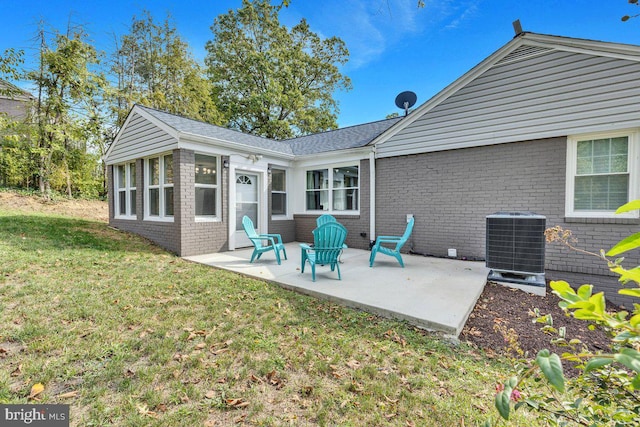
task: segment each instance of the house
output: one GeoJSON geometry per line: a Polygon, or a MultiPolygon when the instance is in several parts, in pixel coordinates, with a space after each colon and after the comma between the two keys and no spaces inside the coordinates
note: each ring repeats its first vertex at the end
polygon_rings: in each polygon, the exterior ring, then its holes
{"type": "MultiPolygon", "coordinates": [[[[597,253],[638,230],[640,219],[637,212],[614,216],[616,207],[640,195],[640,46],[618,44],[529,33],[522,33],[405,117],[370,123],[284,141],[273,141],[190,120],[136,105],[105,156],[109,181],[110,225],[145,236],[182,256],[247,247],[240,220],[247,213],[262,232],[281,233],[285,241],[308,241],[318,215],[333,213],[349,229],[348,246],[366,249],[377,234],[402,234],[408,213],[415,216],[415,228],[406,249],[418,254],[445,256],[454,247],[459,258],[484,260],[486,216],[499,211],[527,211],[546,216],[546,225],[571,229],[581,248],[597,253]]],[[[572,284],[591,283],[616,302],[618,283],[600,259],[549,244],[545,256],[547,278],[568,280],[572,284]]],[[[640,265],[638,254],[627,257],[628,266],[640,265]]]]}
{"type": "Polygon", "coordinates": [[[30,104],[34,99],[34,98],[31,94],[4,80],[0,79],[0,114],[4,113],[10,118],[16,120],[24,119],[29,114],[30,104]]]}

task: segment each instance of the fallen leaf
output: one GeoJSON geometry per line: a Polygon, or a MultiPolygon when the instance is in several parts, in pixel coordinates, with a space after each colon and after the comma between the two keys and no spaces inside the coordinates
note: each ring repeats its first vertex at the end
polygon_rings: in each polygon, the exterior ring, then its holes
{"type": "Polygon", "coordinates": [[[45,388],[43,384],[41,383],[37,383],[32,386],[29,397],[31,399],[35,398],[38,395],[43,392],[45,388]]]}
{"type": "Polygon", "coordinates": [[[63,399],[77,397],[78,395],[78,391],[72,391],[64,393],[58,395],[57,397],[63,399]]]}
{"type": "Polygon", "coordinates": [[[20,364],[11,372],[10,376],[14,377],[16,376],[20,376],[22,373],[22,364],[20,364]]]}
{"type": "Polygon", "coordinates": [[[482,336],[482,332],[479,330],[474,326],[468,330],[465,330],[463,334],[466,335],[479,336],[477,337],[482,336]]]}
{"type": "Polygon", "coordinates": [[[149,410],[146,405],[140,404],[138,404],[137,407],[138,413],[144,416],[147,416],[153,418],[157,418],[157,414],[154,412],[149,410]]]}
{"type": "Polygon", "coordinates": [[[205,397],[209,399],[212,399],[216,397],[216,392],[213,390],[209,390],[209,391],[205,393],[205,397]]]}
{"type": "Polygon", "coordinates": [[[360,362],[359,362],[356,360],[351,360],[347,362],[346,365],[352,369],[356,369],[360,367],[360,362]]]}
{"type": "Polygon", "coordinates": [[[242,408],[248,406],[249,406],[249,402],[248,402],[241,398],[236,398],[238,399],[226,399],[225,402],[227,405],[233,408],[242,408]]]}
{"type": "Polygon", "coordinates": [[[388,402],[394,404],[398,402],[400,400],[398,399],[392,399],[383,394],[383,395],[387,401],[388,402]]]}
{"type": "Polygon", "coordinates": [[[204,343],[200,343],[195,346],[195,349],[199,349],[198,350],[202,349],[206,347],[206,344],[204,343]]]}
{"type": "Polygon", "coordinates": [[[258,377],[253,374],[250,376],[250,380],[255,383],[263,383],[263,381],[262,379],[258,377]]]}
{"type": "Polygon", "coordinates": [[[479,410],[483,413],[486,413],[488,409],[485,407],[481,405],[477,404],[473,404],[472,406],[479,410]]]}
{"type": "Polygon", "coordinates": [[[272,385],[276,387],[276,389],[280,389],[285,386],[284,385],[283,380],[277,376],[277,372],[274,370],[265,375],[270,385],[272,385]]]}

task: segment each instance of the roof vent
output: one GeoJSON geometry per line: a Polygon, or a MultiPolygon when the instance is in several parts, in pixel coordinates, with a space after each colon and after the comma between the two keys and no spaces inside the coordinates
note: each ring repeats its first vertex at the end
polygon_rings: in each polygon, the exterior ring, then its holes
{"type": "Polygon", "coordinates": [[[512,23],[515,34],[516,37],[523,33],[522,27],[519,19],[516,20],[512,22],[514,23],[512,23]]]}

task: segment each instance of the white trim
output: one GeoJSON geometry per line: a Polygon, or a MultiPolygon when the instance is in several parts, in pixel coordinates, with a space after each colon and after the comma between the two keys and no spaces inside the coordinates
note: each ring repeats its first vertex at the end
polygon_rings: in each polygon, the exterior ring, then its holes
{"type": "Polygon", "coordinates": [[[360,215],[361,199],[361,189],[362,185],[360,161],[356,161],[358,163],[348,162],[333,163],[329,165],[310,166],[301,170],[303,178],[303,212],[306,214],[321,214],[328,213],[336,215],[351,215],[355,216],[360,215]],[[358,171],[357,202],[357,209],[353,210],[333,210],[333,192],[341,190],[333,187],[333,174],[335,169],[341,168],[342,167],[356,167],[358,171]],[[319,190],[307,189],[307,172],[315,170],[327,170],[329,187],[328,188],[319,190]],[[307,209],[307,191],[327,191],[328,197],[327,202],[329,205],[329,210],[315,210],[307,209]]]}
{"type": "Polygon", "coordinates": [[[246,174],[255,175],[258,181],[256,185],[257,211],[258,221],[254,226],[259,233],[268,233],[268,213],[264,202],[268,196],[268,183],[265,178],[267,171],[262,169],[248,168],[236,165],[230,166],[229,171],[229,250],[235,250],[238,245],[237,233],[242,233],[244,237],[244,231],[235,230],[237,226],[236,219],[236,204],[237,200],[236,181],[238,174],[246,174]]]}
{"type": "Polygon", "coordinates": [[[228,141],[212,137],[204,136],[187,132],[178,132],[179,149],[180,148],[192,149],[194,143],[203,143],[209,145],[213,145],[217,147],[227,148],[236,152],[240,152],[248,154],[259,154],[273,156],[282,159],[287,159],[292,160],[296,157],[294,155],[280,152],[261,147],[255,147],[239,142],[228,141]]]}
{"type": "Polygon", "coordinates": [[[175,190],[174,183],[166,184],[164,182],[165,163],[164,158],[169,155],[172,156],[172,163],[173,161],[173,152],[166,152],[157,156],[152,156],[145,158],[143,162],[144,174],[144,187],[143,192],[144,215],[143,219],[146,221],[169,222],[174,222],[174,215],[166,215],[165,208],[165,188],[174,188],[174,205],[175,203],[175,190]],[[151,185],[149,162],[152,159],[158,159],[159,167],[158,185],[151,185]],[[150,189],[158,189],[159,196],[158,199],[158,215],[150,215],[150,189]]]}
{"type": "Polygon", "coordinates": [[[271,211],[267,213],[271,215],[271,220],[277,221],[288,220],[293,218],[291,214],[290,179],[291,174],[288,168],[281,167],[277,166],[271,166],[271,180],[272,184],[271,189],[269,196],[271,203],[271,211]],[[283,171],[285,175],[285,180],[284,184],[285,190],[283,191],[274,191],[278,194],[285,194],[285,215],[279,214],[273,215],[273,196],[274,192],[273,185],[273,174],[275,170],[279,171],[283,171]]]}
{"type": "Polygon", "coordinates": [[[223,172],[223,168],[220,155],[202,152],[194,152],[194,206],[193,204],[194,212],[195,222],[222,222],[222,213],[221,215],[222,207],[221,186],[223,172]],[[199,184],[195,182],[195,156],[198,155],[216,158],[216,184],[199,184]],[[216,190],[215,203],[216,208],[214,215],[197,215],[196,210],[196,188],[212,188],[216,190]]]}
{"type": "Polygon", "coordinates": [[[375,240],[376,234],[376,214],[375,216],[376,208],[376,167],[375,152],[371,150],[369,157],[369,177],[370,193],[369,197],[370,205],[369,212],[370,210],[370,221],[369,238],[370,242],[375,240]]]}
{"type": "Polygon", "coordinates": [[[137,203],[136,206],[136,210],[132,212],[131,209],[131,191],[137,191],[136,185],[135,181],[131,186],[132,181],[131,172],[131,165],[133,164],[137,175],[138,173],[135,160],[112,165],[114,202],[114,219],[133,220],[137,219],[137,203]],[[120,181],[119,173],[117,171],[122,165],[125,169],[125,186],[122,188],[119,187],[120,181]],[[125,214],[120,214],[120,193],[124,191],[125,197],[125,214]]]}
{"type": "Polygon", "coordinates": [[[635,200],[640,198],[638,181],[640,178],[640,163],[639,159],[640,151],[640,138],[639,129],[628,129],[602,133],[590,133],[570,136],[567,138],[566,169],[565,212],[565,217],[570,218],[639,218],[639,211],[634,211],[620,214],[616,214],[612,211],[575,211],[574,205],[575,178],[577,170],[577,142],[587,140],[601,138],[611,138],[623,136],[628,136],[628,174],[629,178],[628,197],[628,201],[635,200]]]}

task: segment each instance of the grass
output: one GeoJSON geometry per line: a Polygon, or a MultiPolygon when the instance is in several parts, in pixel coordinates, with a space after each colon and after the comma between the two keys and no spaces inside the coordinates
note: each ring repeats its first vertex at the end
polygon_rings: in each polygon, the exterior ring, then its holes
{"type": "Polygon", "coordinates": [[[72,426],[196,426],[239,425],[280,426],[287,425],[354,426],[472,426],[499,417],[492,404],[495,387],[511,370],[504,361],[486,358],[481,352],[463,344],[457,345],[403,323],[387,320],[287,291],[271,284],[185,261],[155,247],[139,237],[113,230],[103,223],[65,217],[0,210],[0,403],[69,403],[72,426]],[[40,382],[45,391],[30,399],[31,388],[40,382]]]}

